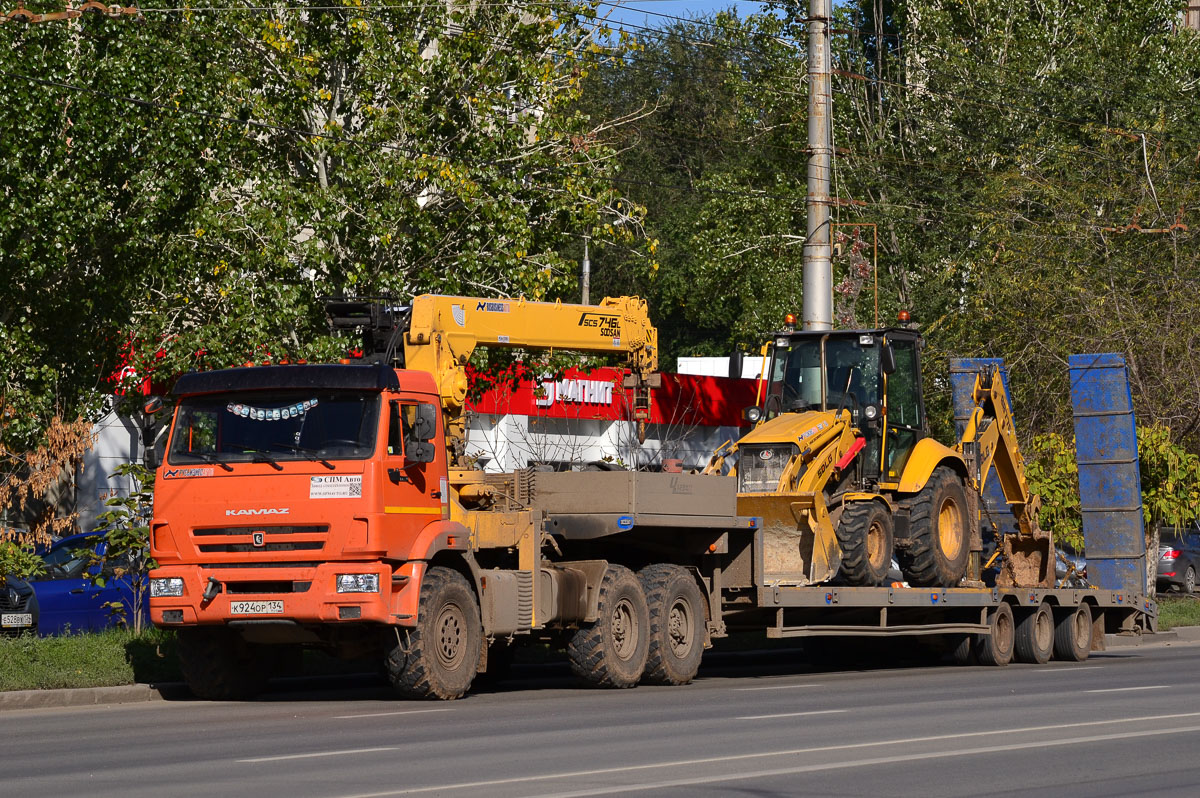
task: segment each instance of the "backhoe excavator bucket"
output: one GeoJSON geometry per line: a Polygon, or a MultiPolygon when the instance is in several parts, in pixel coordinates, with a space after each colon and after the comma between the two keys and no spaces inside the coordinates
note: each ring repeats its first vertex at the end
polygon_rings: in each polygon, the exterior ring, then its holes
{"type": "Polygon", "coordinates": [[[840,552],[831,520],[821,496],[802,493],[751,493],[738,495],[738,514],[742,516],[757,516],[762,518],[763,550],[763,577],[768,584],[810,585],[826,581],[836,574],[840,565],[840,552]]]}

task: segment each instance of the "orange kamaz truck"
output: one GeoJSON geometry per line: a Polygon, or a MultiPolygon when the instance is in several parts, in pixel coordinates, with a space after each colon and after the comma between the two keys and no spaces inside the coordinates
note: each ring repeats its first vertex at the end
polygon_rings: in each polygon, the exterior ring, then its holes
{"type": "Polygon", "coordinates": [[[943,636],[962,661],[1084,659],[1106,633],[1152,629],[1155,608],[1132,583],[1102,589],[1071,573],[1055,578],[1049,538],[1035,528],[1027,486],[996,452],[1012,435],[987,431],[1009,417],[996,369],[981,367],[956,389],[966,428],[956,449],[929,443],[920,394],[917,336],[911,331],[780,332],[768,347],[762,404],[746,414],[756,429],[714,457],[709,474],[612,471],[484,473],[465,458],[466,363],[478,346],[618,353],[625,361],[634,421],[642,421],[657,374],[657,337],[641,299],[615,297],[596,306],[421,295],[404,307],[341,300],[328,306],[334,327],[361,331],[364,360],[342,364],[265,366],[184,374],[175,384],[176,405],[164,460],[159,469],[151,537],[151,613],[154,624],[176,630],[183,674],[194,693],[214,700],[250,697],[298,647],[315,647],[343,657],[377,656],[401,695],[452,700],[467,693],[476,675],[502,667],[515,645],[537,640],[563,646],[573,671],[591,685],[686,684],[696,675],[704,648],[733,629],[755,629],[773,637],[943,636]],[[892,552],[911,575],[907,583],[886,577],[892,552]],[[899,476],[901,458],[928,474],[899,476]],[[922,561],[913,546],[935,547],[922,561]]]}

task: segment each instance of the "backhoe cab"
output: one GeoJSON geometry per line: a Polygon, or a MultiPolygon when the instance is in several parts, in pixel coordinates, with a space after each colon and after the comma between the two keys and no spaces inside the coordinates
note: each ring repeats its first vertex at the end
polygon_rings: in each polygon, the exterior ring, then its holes
{"type": "MultiPolygon", "coordinates": [[[[1009,500],[1022,513],[1031,504],[1004,390],[991,374],[979,376],[973,422],[955,449],[929,438],[922,393],[919,334],[909,329],[886,328],[870,330],[800,332],[789,329],[775,335],[764,350],[765,364],[760,404],[745,411],[746,419],[757,424],[750,432],[715,455],[707,471],[720,472],[737,451],[737,465],[730,469],[739,481],[739,514],[762,516],[766,530],[764,576],[781,584],[814,584],[832,581],[863,586],[884,584],[894,555],[907,581],[914,586],[947,587],[980,581],[982,540],[977,496],[993,464],[1009,500]]],[[[1041,568],[1025,569],[1023,579],[1041,579],[1041,568]]],[[[1041,564],[1048,556],[1041,541],[1036,557],[1041,564]]],[[[1022,528],[1036,532],[1035,518],[1022,528]]],[[[1031,549],[1008,546],[1005,553],[1031,549]]]]}

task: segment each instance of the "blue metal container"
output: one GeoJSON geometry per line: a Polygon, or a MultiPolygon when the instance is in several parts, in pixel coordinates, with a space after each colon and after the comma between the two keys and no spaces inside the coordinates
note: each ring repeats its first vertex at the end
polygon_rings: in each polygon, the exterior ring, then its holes
{"type": "Polygon", "coordinates": [[[1071,397],[1073,409],[1082,516],[1082,522],[1089,581],[1102,588],[1140,594],[1146,593],[1146,572],[1144,523],[1135,422],[1125,362],[1120,354],[1072,355],[1069,359],[1071,397]]]}

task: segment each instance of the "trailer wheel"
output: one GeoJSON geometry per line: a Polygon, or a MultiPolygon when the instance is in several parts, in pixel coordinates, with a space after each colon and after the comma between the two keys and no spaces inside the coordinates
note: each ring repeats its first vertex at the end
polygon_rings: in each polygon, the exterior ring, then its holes
{"type": "Polygon", "coordinates": [[[449,700],[459,698],[468,691],[476,674],[482,642],[482,630],[478,605],[470,585],[461,574],[444,566],[428,569],[421,586],[416,627],[400,631],[400,638],[387,656],[386,665],[391,683],[404,697],[449,700]]]}
{"type": "Polygon", "coordinates": [[[704,597],[690,573],[682,567],[668,564],[655,564],[642,569],[638,576],[645,594],[649,612],[648,660],[642,681],[649,684],[682,685],[692,681],[698,671],[704,647],[704,635],[706,616],[704,597]]]}
{"type": "Polygon", "coordinates": [[[624,566],[609,565],[599,588],[597,621],[578,630],[571,639],[567,651],[572,671],[585,682],[593,686],[613,688],[634,687],[642,677],[648,658],[650,621],[645,594],[636,576],[624,566]]]}
{"type": "Polygon", "coordinates": [[[848,502],[843,510],[836,534],[842,553],[840,573],[849,584],[859,586],[876,586],[884,583],[891,563],[893,551],[893,520],[887,508],[877,501],[848,502]]]}
{"type": "Polygon", "coordinates": [[[1049,661],[1053,652],[1055,629],[1051,607],[1043,602],[1036,610],[1026,611],[1016,627],[1015,646],[1014,650],[1017,661],[1025,663],[1044,664],[1049,661]]]}
{"type": "Polygon", "coordinates": [[[1007,603],[1002,602],[989,613],[988,622],[991,628],[991,635],[975,635],[972,647],[980,664],[987,665],[1001,666],[1009,664],[1013,656],[1015,631],[1012,609],[1007,603]]]}
{"type": "Polygon", "coordinates": [[[247,643],[237,634],[223,627],[180,628],[177,632],[177,648],[181,672],[188,686],[196,697],[207,700],[248,700],[263,691],[270,672],[270,659],[262,646],[247,643]]]}
{"type": "Polygon", "coordinates": [[[958,637],[953,646],[951,654],[955,664],[962,666],[971,666],[979,664],[976,649],[973,643],[974,635],[966,634],[958,637]]]}
{"type": "Polygon", "coordinates": [[[949,468],[940,466],[934,470],[928,483],[916,496],[911,505],[909,519],[910,535],[908,548],[898,552],[902,571],[911,585],[922,587],[952,587],[960,581],[965,573],[969,554],[969,522],[965,492],[958,476],[949,468]]]}
{"type": "Polygon", "coordinates": [[[1087,660],[1091,648],[1092,626],[1092,617],[1089,605],[1083,603],[1073,610],[1068,609],[1060,614],[1055,625],[1053,649],[1055,658],[1059,660],[1081,662],[1087,660]]]}

